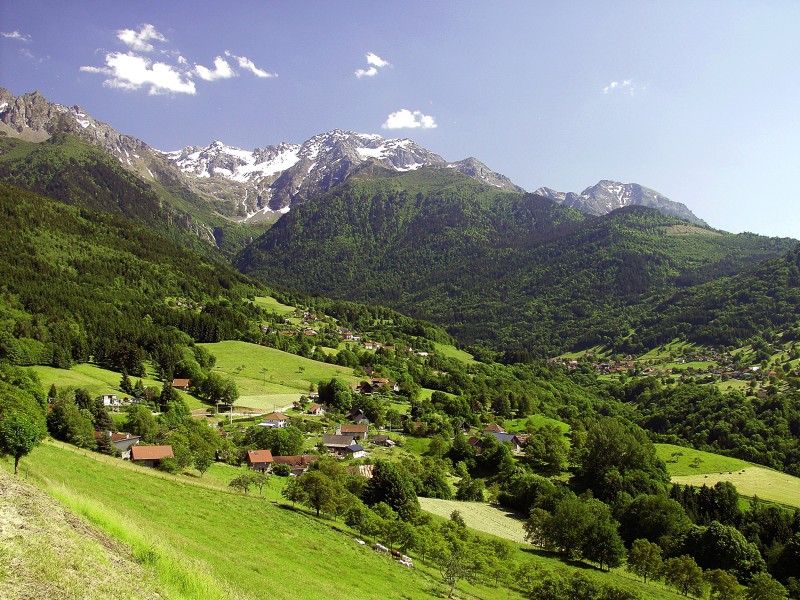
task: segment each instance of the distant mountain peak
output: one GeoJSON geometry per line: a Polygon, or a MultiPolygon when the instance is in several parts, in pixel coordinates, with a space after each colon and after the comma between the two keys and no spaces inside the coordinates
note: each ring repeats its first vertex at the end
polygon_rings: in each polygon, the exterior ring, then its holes
{"type": "Polygon", "coordinates": [[[598,216],[606,214],[616,209],[634,205],[646,206],[699,225],[708,226],[705,222],[692,213],[690,209],[683,204],[672,200],[656,191],[636,183],[624,183],[608,180],[601,180],[596,184],[585,189],[579,194],[572,192],[561,192],[545,187],[540,187],[534,193],[567,207],[576,209],[582,212],[598,216]]]}
{"type": "Polygon", "coordinates": [[[474,157],[451,163],[407,138],[388,139],[378,135],[335,129],[314,136],[300,144],[286,142],[249,151],[229,146],[217,141],[205,147],[190,147],[163,154],[200,186],[212,190],[227,181],[241,184],[243,193],[248,199],[246,219],[258,218],[259,214],[279,210],[284,212],[292,206],[329,190],[343,182],[367,164],[378,164],[390,170],[404,172],[418,169],[424,166],[455,169],[486,184],[512,191],[524,191],[506,177],[493,171],[474,157]]]}

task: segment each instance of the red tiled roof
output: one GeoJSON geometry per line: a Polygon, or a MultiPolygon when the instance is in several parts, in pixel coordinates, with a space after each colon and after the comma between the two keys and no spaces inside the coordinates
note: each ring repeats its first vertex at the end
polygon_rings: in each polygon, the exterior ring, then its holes
{"type": "Polygon", "coordinates": [[[281,413],[275,412],[263,416],[263,421],[269,421],[274,420],[281,421],[288,420],[287,416],[281,413]]]}
{"type": "Polygon", "coordinates": [[[173,379],[171,386],[174,387],[187,387],[189,386],[190,380],[188,379],[173,379]]]}
{"type": "Polygon", "coordinates": [[[171,445],[157,446],[146,446],[136,445],[131,448],[131,461],[144,460],[158,460],[169,457],[174,457],[171,445]]]}
{"type": "Polygon", "coordinates": [[[251,464],[258,463],[273,462],[273,457],[270,449],[264,450],[252,450],[248,451],[247,456],[247,461],[251,464]]]}

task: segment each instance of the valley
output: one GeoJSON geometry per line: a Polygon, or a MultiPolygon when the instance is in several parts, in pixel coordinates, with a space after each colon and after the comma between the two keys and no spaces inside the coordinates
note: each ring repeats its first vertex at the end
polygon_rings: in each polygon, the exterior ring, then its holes
{"type": "Polygon", "coordinates": [[[299,144],[280,143],[250,152],[217,142],[165,154],[90,117],[83,109],[52,104],[39,93],[16,97],[0,89],[0,225],[10,234],[0,240],[0,473],[13,492],[1,496],[0,561],[5,561],[0,593],[15,599],[35,593],[70,598],[104,594],[115,571],[136,598],[499,598],[585,597],[599,600],[719,595],[723,579],[741,598],[765,581],[784,590],[782,598],[800,598],[800,245],[793,239],[721,232],[653,189],[605,180],[577,195],[544,188],[530,194],[473,158],[450,163],[410,141],[334,130],[299,144]],[[64,540],[52,570],[35,558],[48,534],[64,540]],[[100,563],[97,574],[76,566],[74,579],[62,574],[73,555],[100,563]],[[674,577],[684,570],[692,585],[674,577]]]}

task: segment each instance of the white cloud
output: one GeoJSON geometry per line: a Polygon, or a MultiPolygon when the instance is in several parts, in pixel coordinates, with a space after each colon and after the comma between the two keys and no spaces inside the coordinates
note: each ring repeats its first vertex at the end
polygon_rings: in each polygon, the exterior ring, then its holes
{"type": "Polygon", "coordinates": [[[382,126],[383,129],[401,129],[412,128],[432,129],[437,127],[434,117],[425,115],[420,111],[411,111],[407,109],[402,109],[390,114],[382,126]]]}
{"type": "Polygon", "coordinates": [[[149,43],[151,40],[163,42],[167,41],[165,36],[158,32],[152,24],[143,24],[138,32],[130,29],[117,30],[117,38],[127,45],[133,50],[143,52],[152,52],[154,49],[153,45],[149,43]]]}
{"type": "Polygon", "coordinates": [[[603,88],[603,93],[606,95],[613,93],[621,93],[632,96],[639,92],[643,91],[645,87],[634,83],[632,79],[627,79],[622,81],[613,81],[603,88]]]}
{"type": "Polygon", "coordinates": [[[274,77],[278,76],[257,67],[253,61],[246,57],[235,55],[228,51],[216,57],[212,68],[192,62],[175,48],[158,48],[158,60],[152,60],[143,54],[156,50],[151,42],[167,42],[166,38],[152,24],[143,24],[138,31],[131,29],[123,29],[116,32],[118,40],[130,48],[125,52],[106,52],[104,56],[105,66],[81,66],[80,71],[105,75],[104,86],[112,88],[127,90],[147,89],[150,95],[168,94],[172,93],[193,95],[197,93],[196,80],[213,81],[235,78],[240,74],[233,67],[237,64],[242,71],[247,71],[260,78],[274,77]]]}
{"type": "Polygon", "coordinates": [[[376,76],[378,72],[375,67],[371,67],[368,69],[356,69],[355,74],[358,78],[367,77],[371,77],[376,76]]]}
{"type": "Polygon", "coordinates": [[[253,61],[243,56],[236,56],[226,50],[226,55],[236,59],[240,68],[250,72],[260,78],[277,77],[277,74],[267,72],[257,67],[253,61]]]}
{"type": "Polygon", "coordinates": [[[359,78],[366,77],[373,77],[378,74],[378,69],[386,67],[390,65],[390,63],[372,52],[368,52],[366,55],[368,65],[372,65],[367,69],[360,68],[355,71],[355,76],[359,78]]]}
{"type": "Polygon", "coordinates": [[[171,93],[181,93],[194,95],[196,91],[195,84],[189,73],[183,73],[171,65],[161,62],[153,62],[146,58],[129,53],[114,52],[105,55],[106,67],[81,66],[81,71],[106,75],[110,77],[103,82],[106,87],[127,90],[136,90],[147,86],[149,95],[157,95],[171,93]]]}
{"type": "Polygon", "coordinates": [[[214,62],[214,70],[211,70],[204,66],[200,65],[195,65],[195,73],[202,79],[208,81],[214,81],[220,79],[227,79],[236,76],[236,74],[225,59],[220,56],[217,56],[214,62]]]}
{"type": "Polygon", "coordinates": [[[20,32],[16,30],[12,32],[4,32],[0,33],[0,36],[9,39],[20,41],[24,43],[28,43],[32,41],[31,36],[24,34],[20,33],[20,32]]]}
{"type": "Polygon", "coordinates": [[[380,68],[384,67],[389,66],[389,62],[382,59],[374,53],[370,52],[366,55],[368,64],[380,68]]]}

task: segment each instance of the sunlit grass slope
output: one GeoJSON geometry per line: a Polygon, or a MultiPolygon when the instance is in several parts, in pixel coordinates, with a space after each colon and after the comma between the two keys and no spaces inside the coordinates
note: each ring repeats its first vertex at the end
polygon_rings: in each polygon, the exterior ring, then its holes
{"type": "Polygon", "coordinates": [[[24,460],[30,480],[115,537],[131,545],[145,563],[157,570],[160,581],[174,579],[172,597],[301,599],[346,598],[426,598],[435,582],[417,570],[405,569],[392,560],[356,543],[347,535],[332,529],[326,523],[278,506],[263,498],[180,482],[113,465],[52,444],[44,444],[24,460]]]}

